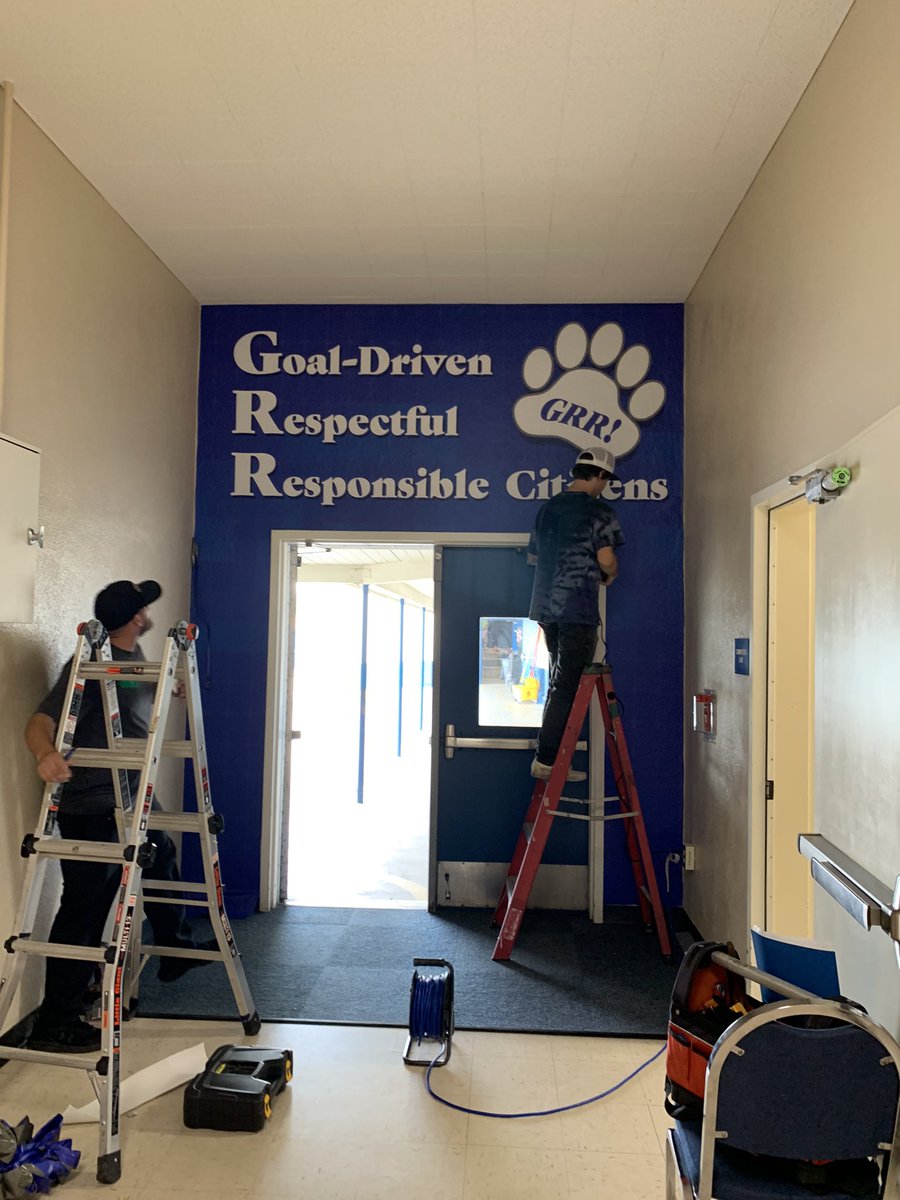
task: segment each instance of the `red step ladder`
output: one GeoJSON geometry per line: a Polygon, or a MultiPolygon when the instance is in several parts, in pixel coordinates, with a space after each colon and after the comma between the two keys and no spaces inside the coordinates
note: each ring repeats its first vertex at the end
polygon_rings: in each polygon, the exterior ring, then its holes
{"type": "Polygon", "coordinates": [[[496,908],[492,923],[501,927],[492,957],[494,961],[509,960],[515,944],[530,893],[537,874],[553,820],[557,816],[587,820],[624,819],[627,851],[634,875],[642,919],[645,925],[654,923],[662,954],[668,959],[672,954],[672,949],[621,719],[621,710],[613,685],[611,669],[607,664],[593,664],[582,674],[549,781],[538,780],[518,839],[505,886],[496,908]],[[557,811],[572,760],[577,740],[595,691],[598,699],[605,729],[606,743],[619,801],[619,812],[596,817],[557,811]]]}

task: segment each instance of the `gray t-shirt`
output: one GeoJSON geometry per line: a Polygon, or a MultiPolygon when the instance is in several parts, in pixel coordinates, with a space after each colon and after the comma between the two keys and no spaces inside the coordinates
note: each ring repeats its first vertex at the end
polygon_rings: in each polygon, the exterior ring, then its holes
{"type": "MultiPolygon", "coordinates": [[[[71,780],[64,786],[60,801],[60,809],[70,814],[89,815],[110,812],[116,803],[111,770],[107,768],[73,767],[71,780]]],[[[116,683],[123,738],[147,739],[156,686],[155,682],[145,682],[119,677],[116,683]]],[[[87,680],[74,735],[74,748],[107,748],[107,742],[99,680],[87,680]]],[[[64,715],[62,711],[72,666],[71,657],[64,667],[54,687],[35,710],[52,718],[58,726],[64,715]]],[[[111,644],[112,657],[117,662],[145,662],[145,657],[139,646],[128,652],[111,644]]],[[[140,778],[140,771],[128,771],[129,788],[133,800],[140,778]]]]}

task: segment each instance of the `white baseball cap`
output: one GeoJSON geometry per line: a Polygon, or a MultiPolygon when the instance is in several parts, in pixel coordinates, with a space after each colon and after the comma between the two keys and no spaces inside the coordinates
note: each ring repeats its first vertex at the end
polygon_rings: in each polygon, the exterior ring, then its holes
{"type": "Polygon", "coordinates": [[[584,450],[577,457],[575,465],[595,467],[605,472],[612,480],[618,480],[616,473],[616,458],[609,450],[601,446],[584,450]]]}

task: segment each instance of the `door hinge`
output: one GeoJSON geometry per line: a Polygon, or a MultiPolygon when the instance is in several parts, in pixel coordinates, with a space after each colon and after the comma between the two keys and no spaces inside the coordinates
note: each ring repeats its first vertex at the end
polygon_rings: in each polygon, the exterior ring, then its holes
{"type": "Polygon", "coordinates": [[[765,791],[765,799],[768,801],[774,799],[774,780],[766,780],[765,791]]]}

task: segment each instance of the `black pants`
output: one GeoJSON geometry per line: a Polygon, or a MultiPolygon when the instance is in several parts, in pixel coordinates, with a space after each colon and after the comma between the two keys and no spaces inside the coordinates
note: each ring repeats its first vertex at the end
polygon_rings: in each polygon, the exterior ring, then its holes
{"type": "Polygon", "coordinates": [[[544,635],[550,658],[550,678],[537,745],[537,759],[546,765],[552,765],[555,761],[581,676],[586,666],[592,662],[597,642],[597,627],[593,625],[554,623],[539,623],[544,635]]]}
{"type": "MultiPolygon", "coordinates": [[[[50,934],[50,942],[98,947],[121,877],[121,869],[111,864],[65,860],[61,864],[63,883],[62,897],[50,934]]],[[[83,998],[94,972],[94,963],[85,961],[47,957],[45,991],[40,1018],[52,1024],[71,1019],[83,1012],[83,998]]],[[[65,840],[105,842],[118,841],[114,814],[79,815],[59,812],[58,821],[60,836],[65,840]]],[[[191,934],[181,905],[147,903],[144,910],[151,924],[156,944],[174,946],[191,944],[191,934]]],[[[174,842],[164,831],[151,831],[147,838],[157,846],[154,864],[144,869],[143,878],[151,880],[180,881],[174,842]]]]}

